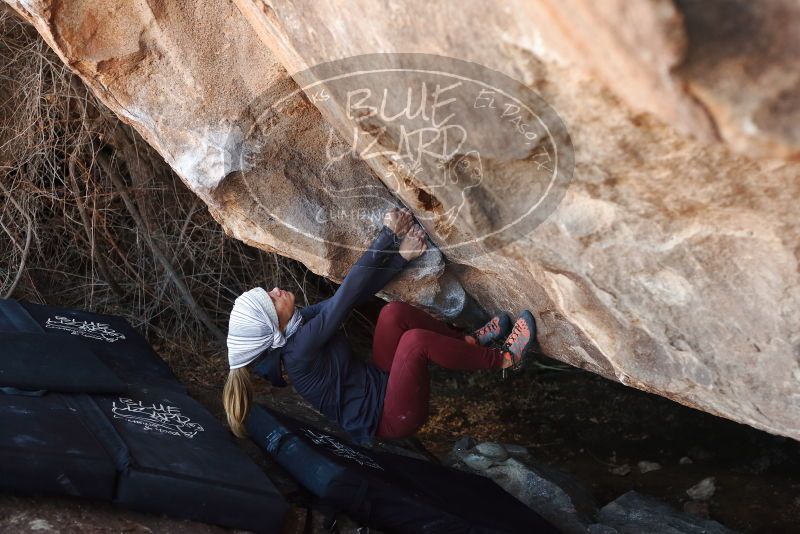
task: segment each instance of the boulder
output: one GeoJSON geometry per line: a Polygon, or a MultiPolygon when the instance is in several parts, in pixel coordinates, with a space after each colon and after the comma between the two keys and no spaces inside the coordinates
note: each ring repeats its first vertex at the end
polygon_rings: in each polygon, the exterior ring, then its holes
{"type": "MultiPolygon", "coordinates": [[[[4,0],[26,17],[61,57],[111,109],[141,133],[209,207],[228,233],[254,246],[297,258],[318,273],[338,281],[377,228],[382,211],[400,203],[412,209],[436,245],[416,267],[387,289],[386,296],[411,301],[452,319],[466,312],[530,309],[538,319],[540,348],[550,356],[619,381],[770,432],[800,439],[800,271],[800,245],[798,131],[797,9],[790,0],[652,0],[594,3],[587,0],[508,2],[488,10],[483,2],[391,3],[323,1],[199,0],[191,2],[4,0]],[[358,115],[342,96],[349,87],[324,77],[353,56],[378,53],[405,73],[414,65],[447,67],[415,71],[433,77],[460,73],[471,83],[489,77],[494,87],[511,88],[521,106],[537,103],[535,128],[527,131],[518,116],[486,115],[494,100],[463,110],[472,150],[453,150],[418,167],[391,156],[410,135],[442,136],[443,128],[419,126],[426,114],[409,117],[404,130],[365,105],[358,115]],[[537,207],[545,169],[561,180],[528,225],[499,238],[508,221],[537,207]],[[537,136],[535,144],[520,142],[507,125],[537,136]],[[384,152],[374,158],[359,148],[363,142],[384,152]]],[[[408,82],[391,74],[369,81],[375,91],[388,81],[408,82]]],[[[382,58],[372,55],[359,59],[376,73],[382,58]]],[[[466,84],[450,93],[464,100],[466,84]]]]}
{"type": "Polygon", "coordinates": [[[589,0],[513,0],[490,6],[477,0],[429,3],[422,0],[411,0],[387,6],[365,0],[344,3],[339,0],[235,0],[264,40],[292,73],[315,64],[357,54],[398,51],[434,53],[471,60],[510,74],[530,84],[557,83],[557,76],[536,63],[577,67],[602,81],[634,110],[651,112],[683,133],[705,140],[723,140],[743,154],[787,158],[800,156],[800,107],[796,101],[800,90],[800,56],[796,53],[800,40],[800,7],[792,0],[608,0],[600,3],[589,0]]]}
{"type": "Polygon", "coordinates": [[[445,461],[453,467],[483,475],[493,480],[510,494],[534,510],[567,534],[638,534],[644,532],[662,534],[733,534],[733,532],[716,521],[701,518],[678,511],[666,503],[654,497],[630,491],[598,509],[589,491],[569,475],[540,462],[527,453],[522,453],[518,446],[494,443],[484,443],[476,444],[470,437],[464,437],[455,444],[452,452],[445,461]]]}
{"type": "Polygon", "coordinates": [[[452,453],[445,461],[449,465],[490,478],[509,493],[535,511],[566,534],[585,533],[597,512],[597,508],[589,492],[567,474],[537,461],[518,446],[495,443],[481,443],[476,445],[470,438],[463,438],[454,445],[452,453]]]}
{"type": "MultiPolygon", "coordinates": [[[[228,234],[253,245],[298,259],[318,274],[340,281],[379,228],[383,212],[399,204],[362,161],[350,157],[323,169],[330,129],[312,103],[297,95],[285,99],[285,106],[278,110],[269,104],[290,94],[295,85],[232,3],[227,1],[154,3],[143,1],[113,3],[38,1],[9,4],[32,23],[47,42],[105,104],[154,146],[182,179],[204,201],[228,234]],[[333,196],[314,178],[323,174],[343,190],[358,189],[363,196],[333,196]]],[[[387,290],[388,294],[455,317],[462,311],[466,294],[454,276],[446,272],[442,254],[434,247],[417,261],[413,273],[387,290]]]]}
{"type": "Polygon", "coordinates": [[[640,494],[635,491],[629,491],[605,506],[598,512],[598,523],[591,525],[587,531],[591,534],[638,534],[644,532],[659,534],[735,534],[733,531],[713,520],[702,519],[677,511],[667,504],[653,497],[640,494]]]}

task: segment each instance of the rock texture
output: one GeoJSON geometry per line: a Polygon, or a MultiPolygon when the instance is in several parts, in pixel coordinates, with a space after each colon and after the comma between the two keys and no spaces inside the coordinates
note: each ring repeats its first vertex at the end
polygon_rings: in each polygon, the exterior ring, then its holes
{"type": "Polygon", "coordinates": [[[516,498],[534,510],[566,534],[638,534],[642,533],[675,534],[734,534],[732,530],[713,520],[703,519],[679,512],[659,499],[632,491],[626,493],[598,509],[589,492],[567,474],[539,462],[523,447],[517,445],[493,443],[481,443],[476,445],[471,438],[465,437],[458,441],[446,461],[450,466],[488,477],[516,498]]]}
{"type": "Polygon", "coordinates": [[[590,526],[588,533],[593,534],[638,534],[644,532],[650,532],[662,534],[735,534],[733,531],[714,521],[702,519],[678,512],[665,503],[655,498],[640,494],[635,491],[630,491],[603,507],[598,514],[598,523],[590,526]]]}
{"type": "MultiPolygon", "coordinates": [[[[11,3],[23,16],[29,19],[54,50],[118,116],[135,127],[204,201],[228,233],[252,245],[290,255],[320,274],[339,280],[358,256],[358,248],[369,244],[384,211],[398,204],[387,190],[375,181],[369,168],[357,159],[344,160],[336,168],[326,170],[343,188],[367,186],[369,197],[332,198],[306,177],[321,173],[329,130],[319,112],[306,99],[291,98],[283,110],[264,118],[265,104],[284,96],[294,84],[232,3],[222,0],[207,2],[150,2],[143,0],[113,4],[79,0],[74,2],[41,1],[11,3]],[[336,224],[318,225],[316,219],[336,217],[336,224]],[[343,241],[354,248],[331,246],[343,241]]],[[[458,315],[466,298],[460,284],[445,271],[442,255],[434,249],[424,257],[412,280],[408,280],[391,294],[410,297],[409,282],[416,288],[414,302],[458,315]]]]}
{"type": "MultiPolygon", "coordinates": [[[[486,310],[531,308],[539,321],[541,347],[546,354],[630,385],[772,432],[800,439],[800,277],[800,223],[795,200],[800,194],[798,156],[800,103],[797,8],[791,0],[668,0],[507,2],[489,10],[483,2],[369,2],[253,0],[147,1],[5,0],[32,22],[61,57],[112,110],[136,127],[207,204],[229,233],[253,245],[295,257],[317,272],[339,280],[387,206],[400,202],[412,208],[442,252],[432,249],[420,267],[389,289],[390,296],[413,301],[452,317],[470,307],[469,295],[486,310]],[[493,198],[493,189],[530,180],[537,170],[529,154],[508,152],[493,121],[473,129],[495,157],[483,160],[482,181],[469,197],[457,179],[431,195],[430,184],[405,175],[400,189],[386,177],[397,175],[390,159],[346,157],[329,166],[331,147],[347,148],[353,123],[340,100],[322,100],[296,89],[313,81],[317,63],[373,52],[416,52],[453,57],[481,64],[520,81],[556,110],[568,129],[574,149],[574,176],[559,205],[532,233],[506,243],[463,245],[465,236],[492,226],[497,210],[521,202],[514,194],[493,198]],[[461,201],[466,209],[455,219],[441,218],[461,201]]],[[[380,142],[381,123],[355,123],[362,135],[380,142]]]]}
{"type": "Polygon", "coordinates": [[[596,516],[598,509],[590,493],[567,474],[535,460],[524,447],[510,444],[488,443],[475,444],[468,436],[458,441],[454,446],[452,454],[446,460],[446,464],[490,478],[509,493],[535,511],[566,534],[585,533],[596,516]]]}
{"type": "Polygon", "coordinates": [[[800,28],[800,7],[792,0],[634,0],[611,0],[600,3],[587,0],[511,0],[491,7],[480,1],[429,3],[419,0],[385,4],[360,0],[343,5],[339,0],[235,0],[290,71],[302,70],[314,64],[356,54],[397,51],[435,53],[472,60],[533,82],[543,74],[531,65],[531,59],[566,66],[578,66],[602,80],[634,109],[649,111],[681,131],[705,140],[722,139],[748,155],[796,157],[800,156],[800,127],[797,97],[800,92],[800,28]]]}

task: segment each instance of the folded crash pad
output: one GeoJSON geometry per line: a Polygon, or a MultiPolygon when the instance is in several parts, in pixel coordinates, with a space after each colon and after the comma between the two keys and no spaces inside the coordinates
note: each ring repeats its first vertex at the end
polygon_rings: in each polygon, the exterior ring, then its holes
{"type": "MultiPolygon", "coordinates": [[[[11,317],[4,322],[26,323],[25,327],[27,332],[34,326],[37,332],[81,342],[83,346],[91,349],[97,358],[115,372],[117,376],[127,383],[153,384],[157,382],[164,386],[185,389],[175,376],[168,365],[155,352],[144,338],[122,317],[92,313],[84,311],[52,307],[25,302],[18,302],[11,300],[0,300],[0,316],[11,317]]],[[[3,322],[0,318],[0,332],[3,327],[3,322]]]]}
{"type": "Polygon", "coordinates": [[[169,368],[123,318],[0,300],[0,370],[10,370],[23,379],[13,387],[0,387],[0,463],[0,489],[18,492],[53,493],[105,499],[131,508],[249,530],[273,532],[279,530],[289,507],[268,478],[234,443],[228,430],[200,404],[191,398],[169,368]],[[105,376],[101,381],[91,373],[71,372],[74,367],[84,365],[105,376]],[[97,393],[96,382],[113,383],[121,387],[97,393]],[[60,353],[52,347],[58,340],[63,344],[60,353]],[[26,353],[46,347],[52,352],[26,353]],[[59,371],[68,377],[59,382],[59,371]]]}
{"type": "Polygon", "coordinates": [[[58,392],[90,393],[124,393],[128,386],[94,355],[92,349],[79,341],[46,334],[18,333],[0,333],[0,387],[12,387],[25,390],[35,389],[58,392]]]}
{"type": "Polygon", "coordinates": [[[107,443],[126,459],[118,485],[116,501],[133,508],[166,513],[199,520],[214,518],[214,522],[240,528],[257,529],[274,528],[287,509],[283,499],[264,475],[231,439],[228,431],[201,405],[189,397],[168,388],[152,387],[134,387],[124,396],[92,396],[106,422],[112,426],[120,443],[107,443]]]}
{"type": "Polygon", "coordinates": [[[117,473],[114,463],[105,448],[88,426],[75,405],[73,396],[52,393],[42,396],[12,395],[0,395],[0,489],[9,491],[59,494],[109,500],[114,496],[117,473]]]}
{"type": "Polygon", "coordinates": [[[333,509],[343,511],[355,519],[371,527],[389,532],[418,533],[551,533],[559,532],[535,512],[525,506],[489,479],[408,457],[368,450],[348,443],[308,425],[274,412],[263,406],[255,406],[248,417],[247,427],[252,439],[305,487],[333,509]]]}

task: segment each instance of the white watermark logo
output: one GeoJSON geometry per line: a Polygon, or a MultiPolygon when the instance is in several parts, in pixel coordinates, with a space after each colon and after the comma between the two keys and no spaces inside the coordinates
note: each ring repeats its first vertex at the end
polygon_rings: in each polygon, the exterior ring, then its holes
{"type": "Polygon", "coordinates": [[[235,126],[237,150],[225,154],[239,159],[224,167],[238,170],[242,182],[265,215],[310,242],[356,249],[347,232],[367,220],[378,226],[384,212],[400,204],[409,207],[441,250],[476,255],[507,245],[529,234],[551,214],[563,197],[573,174],[574,154],[569,134],[555,111],[532,89],[501,73],[474,63],[445,57],[420,54],[370,54],[318,65],[291,75],[297,85],[272,86],[252,102],[235,126]]]}

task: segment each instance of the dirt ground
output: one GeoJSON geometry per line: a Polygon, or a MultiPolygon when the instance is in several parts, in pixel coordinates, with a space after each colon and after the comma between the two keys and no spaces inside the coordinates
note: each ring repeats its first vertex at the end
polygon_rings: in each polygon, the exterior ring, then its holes
{"type": "Polygon", "coordinates": [[[502,378],[499,372],[486,372],[474,375],[444,371],[434,371],[433,415],[419,437],[436,454],[446,453],[456,439],[467,434],[478,440],[509,442],[526,445],[538,459],[564,470],[590,489],[600,506],[631,489],[661,498],[679,509],[717,520],[735,531],[759,533],[800,532],[800,443],[740,425],[610,381],[581,370],[530,372],[502,378]],[[715,477],[716,492],[706,505],[692,503],[685,491],[706,477],[715,477]],[[638,463],[642,461],[658,463],[662,468],[641,474],[638,463]]]}

